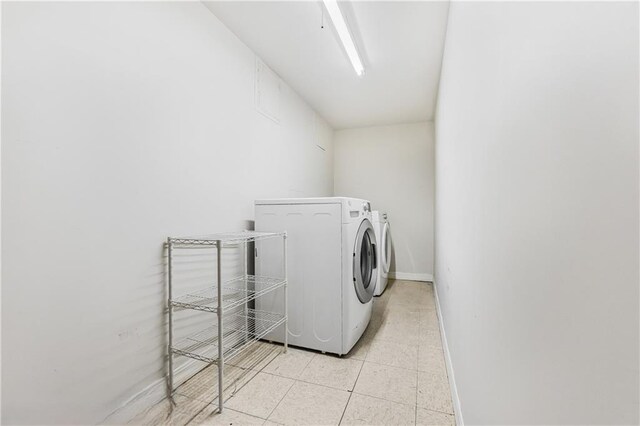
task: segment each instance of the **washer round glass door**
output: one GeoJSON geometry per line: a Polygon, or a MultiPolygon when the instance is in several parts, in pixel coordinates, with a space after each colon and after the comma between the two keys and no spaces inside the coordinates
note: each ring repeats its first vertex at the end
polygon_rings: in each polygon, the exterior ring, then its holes
{"type": "Polygon", "coordinates": [[[377,274],[376,241],[373,227],[370,221],[365,219],[361,224],[356,237],[353,256],[353,276],[355,291],[361,303],[367,303],[372,299],[377,280],[377,274]]]}
{"type": "Polygon", "coordinates": [[[384,273],[388,273],[390,268],[391,250],[391,242],[389,232],[389,223],[385,221],[382,233],[381,245],[380,249],[381,253],[382,265],[382,269],[384,273]]]}

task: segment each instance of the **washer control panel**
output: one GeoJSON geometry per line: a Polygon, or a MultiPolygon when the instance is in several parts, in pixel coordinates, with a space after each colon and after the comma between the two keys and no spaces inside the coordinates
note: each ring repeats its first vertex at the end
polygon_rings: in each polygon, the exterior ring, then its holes
{"type": "Polygon", "coordinates": [[[369,201],[358,199],[351,199],[347,201],[346,206],[345,212],[350,218],[354,219],[360,217],[370,217],[371,211],[371,205],[369,201]]]}

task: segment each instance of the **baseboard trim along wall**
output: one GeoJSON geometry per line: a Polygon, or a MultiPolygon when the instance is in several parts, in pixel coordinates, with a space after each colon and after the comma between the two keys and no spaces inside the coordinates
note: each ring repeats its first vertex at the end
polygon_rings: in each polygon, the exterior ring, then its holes
{"type": "Polygon", "coordinates": [[[445,331],[438,295],[436,283],[433,282],[437,316],[438,316],[440,332],[444,351],[445,360],[450,386],[452,400],[456,422],[456,425],[460,426],[464,426],[464,422],[457,390],[454,371],[452,363],[445,331]]]}
{"type": "Polygon", "coordinates": [[[394,272],[389,272],[389,278],[400,280],[420,281],[431,282],[433,281],[433,275],[424,273],[416,273],[394,272]]]}

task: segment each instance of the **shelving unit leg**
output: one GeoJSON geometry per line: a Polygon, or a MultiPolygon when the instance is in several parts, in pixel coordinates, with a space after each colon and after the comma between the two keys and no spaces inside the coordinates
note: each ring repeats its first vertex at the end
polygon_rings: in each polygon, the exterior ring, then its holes
{"type": "Polygon", "coordinates": [[[284,286],[284,313],[285,317],[284,328],[284,353],[286,353],[288,348],[288,299],[287,295],[288,291],[287,259],[287,235],[285,234],[283,238],[283,252],[284,274],[285,283],[284,286]]]}
{"type": "Polygon", "coordinates": [[[169,398],[172,405],[176,405],[173,397],[174,386],[173,379],[173,353],[172,349],[173,345],[173,307],[171,302],[172,298],[172,252],[173,246],[170,237],[167,241],[168,249],[167,255],[168,257],[168,297],[167,301],[168,313],[168,356],[168,360],[169,378],[168,382],[169,398]]]}
{"type": "MultiPolygon", "coordinates": [[[[249,288],[248,279],[248,255],[249,257],[248,248],[248,242],[245,241],[243,245],[244,270],[243,268],[245,289],[245,293],[248,293],[248,286],[249,288]]],[[[246,330],[250,330],[250,321],[248,316],[249,306],[249,302],[244,303],[245,322],[246,330]]],[[[249,334],[248,331],[244,338],[245,344],[249,339],[249,334]]]]}
{"type": "Polygon", "coordinates": [[[221,264],[222,260],[221,252],[222,244],[219,239],[216,244],[217,248],[217,286],[218,306],[217,308],[218,324],[218,393],[219,413],[223,412],[223,375],[224,365],[223,342],[223,312],[222,303],[223,299],[222,288],[221,264]]]}

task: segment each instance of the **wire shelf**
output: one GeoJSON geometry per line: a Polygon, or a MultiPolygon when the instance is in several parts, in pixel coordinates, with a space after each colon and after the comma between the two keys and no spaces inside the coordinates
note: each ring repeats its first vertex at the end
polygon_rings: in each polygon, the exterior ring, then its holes
{"type": "MultiPolygon", "coordinates": [[[[224,318],[224,330],[222,342],[224,362],[232,358],[246,348],[286,322],[287,316],[275,313],[248,309],[247,312],[235,313],[224,318]]],[[[210,363],[217,363],[219,339],[217,326],[212,326],[179,340],[175,345],[171,347],[171,351],[175,354],[210,363]]]]}
{"type": "Polygon", "coordinates": [[[269,238],[286,236],[286,232],[275,232],[277,233],[267,232],[250,231],[246,231],[219,233],[206,235],[186,237],[169,238],[167,241],[175,247],[213,246],[216,246],[219,241],[222,246],[236,245],[242,243],[256,241],[269,238]]]}
{"type": "MultiPolygon", "coordinates": [[[[232,279],[223,283],[222,290],[222,306],[223,310],[231,309],[244,304],[262,295],[286,285],[286,279],[278,278],[262,277],[249,275],[232,279]]],[[[178,308],[191,309],[214,313],[218,311],[218,299],[217,286],[211,286],[176,298],[171,301],[171,305],[178,308]]]]}

